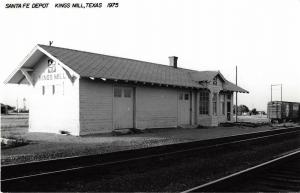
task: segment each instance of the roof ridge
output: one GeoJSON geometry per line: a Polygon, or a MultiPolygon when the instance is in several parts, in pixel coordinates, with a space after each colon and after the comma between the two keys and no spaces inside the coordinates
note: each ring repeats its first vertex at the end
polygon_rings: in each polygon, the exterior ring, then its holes
{"type": "MultiPolygon", "coordinates": [[[[74,49],[62,47],[52,46],[50,46],[42,44],[36,44],[39,46],[52,47],[60,49],[70,50],[72,51],[81,52],[89,54],[101,55],[103,56],[110,57],[118,59],[132,60],[131,61],[147,63],[161,66],[166,67],[171,67],[171,66],[163,64],[157,63],[146,61],[135,59],[127,58],[123,57],[115,56],[104,54],[102,54],[94,52],[87,51],[74,49]]],[[[184,70],[192,72],[219,72],[216,70],[210,70],[202,71],[190,69],[179,67],[175,68],[171,68],[173,69],[184,70]]]]}
{"type": "Polygon", "coordinates": [[[239,90],[243,92],[247,91],[238,86],[236,86],[225,78],[219,70],[207,70],[203,71],[181,68],[175,68],[168,65],[161,64],[139,60],[114,56],[79,50],[60,47],[38,44],[37,46],[45,50],[51,54],[57,54],[59,55],[54,57],[61,57],[60,60],[83,77],[91,77],[89,76],[102,77],[112,79],[129,80],[163,84],[170,85],[189,86],[187,87],[203,88],[203,85],[199,85],[199,81],[212,79],[212,77],[218,74],[223,78],[227,89],[232,91],[239,90]],[[119,63],[124,65],[120,69],[119,63]],[[83,59],[78,62],[77,58],[83,59]],[[82,68],[81,64],[86,64],[82,68]],[[101,63],[97,62],[98,58],[101,63]],[[117,68],[119,72],[116,72],[117,68]]]}
{"type": "MultiPolygon", "coordinates": [[[[123,57],[115,56],[104,54],[102,54],[94,52],[87,51],[74,49],[61,47],[54,46],[50,46],[41,44],[38,44],[38,46],[44,46],[49,48],[50,47],[58,48],[59,49],[63,49],[79,52],[83,52],[89,54],[93,54],[100,55],[108,57],[112,57],[117,59],[121,59],[130,60],[137,62],[141,62],[157,65],[166,67],[170,67],[168,65],[157,63],[151,62],[135,59],[127,58],[123,57]]],[[[191,69],[187,69],[179,67],[177,69],[189,70],[191,69]]],[[[197,72],[196,69],[195,71],[197,72]]]]}

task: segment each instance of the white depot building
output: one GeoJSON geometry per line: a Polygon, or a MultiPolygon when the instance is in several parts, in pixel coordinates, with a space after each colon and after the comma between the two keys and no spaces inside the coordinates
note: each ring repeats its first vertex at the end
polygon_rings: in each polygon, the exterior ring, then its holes
{"type": "Polygon", "coordinates": [[[177,56],[170,57],[170,66],[147,62],[74,50],[51,46],[37,45],[29,54],[15,71],[11,74],[5,83],[22,84],[30,84],[33,88],[32,96],[29,100],[29,132],[41,132],[60,133],[65,131],[75,135],[82,135],[108,132],[116,129],[135,128],[139,129],[152,128],[163,128],[192,125],[215,126],[222,122],[232,121],[233,101],[233,92],[249,92],[226,80],[219,71],[196,71],[177,67],[177,56]]]}

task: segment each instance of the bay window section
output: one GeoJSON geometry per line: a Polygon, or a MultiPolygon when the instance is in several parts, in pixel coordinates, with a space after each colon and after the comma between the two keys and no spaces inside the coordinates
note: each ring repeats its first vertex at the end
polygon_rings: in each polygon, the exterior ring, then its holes
{"type": "Polygon", "coordinates": [[[217,115],[217,93],[213,93],[212,103],[213,105],[213,115],[217,115]]]}
{"type": "Polygon", "coordinates": [[[220,96],[220,110],[222,115],[225,115],[225,95],[223,94],[221,95],[220,96]]]}
{"type": "Polygon", "coordinates": [[[199,94],[199,114],[202,115],[208,115],[209,111],[209,92],[207,91],[200,91],[199,94]]]}

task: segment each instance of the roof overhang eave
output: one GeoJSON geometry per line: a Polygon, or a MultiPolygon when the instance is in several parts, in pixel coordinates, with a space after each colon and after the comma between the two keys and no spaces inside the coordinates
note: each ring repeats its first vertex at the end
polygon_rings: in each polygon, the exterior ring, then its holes
{"type": "Polygon", "coordinates": [[[35,46],[30,52],[21,62],[18,66],[8,77],[4,82],[4,84],[20,84],[20,81],[25,77],[21,71],[21,68],[28,60],[38,49],[38,46],[35,46]],[[18,75],[19,77],[21,73],[22,77],[18,78],[18,75]],[[17,78],[19,80],[14,80],[17,78]]]}
{"type": "Polygon", "coordinates": [[[225,91],[236,92],[249,94],[249,91],[245,90],[229,89],[225,89],[222,91],[225,91]]]}
{"type": "Polygon", "coordinates": [[[53,60],[58,62],[63,68],[63,69],[68,71],[71,75],[77,77],[75,78],[80,78],[80,75],[76,72],[70,68],[62,62],[57,58],[52,55],[38,45],[36,45],[31,51],[22,61],[18,66],[9,76],[4,82],[4,84],[21,84],[21,83],[24,78],[24,77],[30,82],[31,82],[24,74],[24,70],[22,69],[27,69],[29,68],[24,68],[24,66],[29,59],[38,51],[39,51],[47,56],[53,60]]]}
{"type": "Polygon", "coordinates": [[[197,89],[201,89],[206,88],[206,87],[199,85],[186,85],[180,84],[168,83],[158,82],[146,81],[131,79],[118,79],[110,77],[100,77],[80,76],[83,78],[88,78],[93,80],[97,79],[98,81],[99,79],[103,81],[115,81],[113,82],[121,81],[127,83],[132,83],[136,84],[139,83],[144,85],[147,84],[154,86],[154,85],[159,86],[171,87],[182,88],[197,89]]]}

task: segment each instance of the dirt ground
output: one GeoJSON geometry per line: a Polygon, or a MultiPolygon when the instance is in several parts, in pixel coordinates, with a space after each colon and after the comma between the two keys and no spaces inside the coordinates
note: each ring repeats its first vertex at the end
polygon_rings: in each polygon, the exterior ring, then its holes
{"type": "MultiPolygon", "coordinates": [[[[259,123],[267,123],[269,122],[269,118],[268,120],[267,115],[254,115],[250,116],[238,116],[238,121],[243,122],[259,123]]],[[[235,117],[234,118],[235,120],[235,117]]]]}

